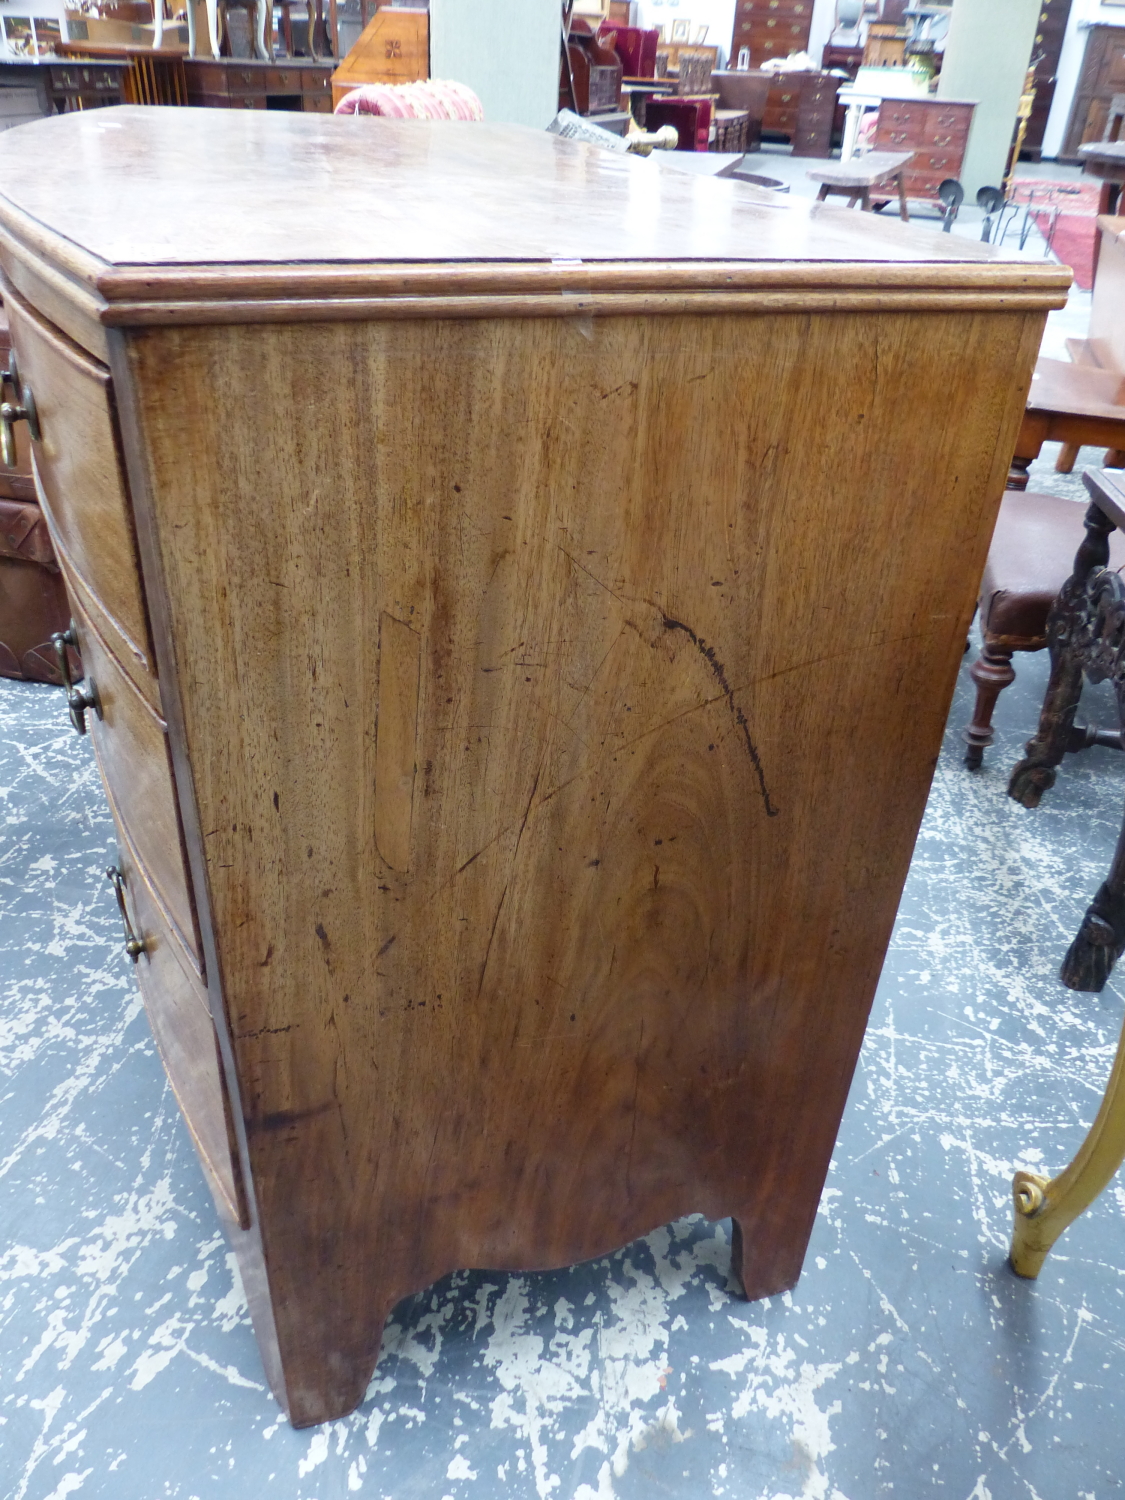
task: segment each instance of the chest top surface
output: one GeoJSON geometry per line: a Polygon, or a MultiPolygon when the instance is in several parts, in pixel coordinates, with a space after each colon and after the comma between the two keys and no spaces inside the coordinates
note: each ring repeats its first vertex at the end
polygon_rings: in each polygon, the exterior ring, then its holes
{"type": "Polygon", "coordinates": [[[697,289],[733,289],[726,267],[773,281],[769,267],[819,267],[818,282],[853,281],[858,270],[886,267],[899,286],[966,285],[1056,294],[1070,278],[1060,267],[1012,260],[979,243],[762,191],[738,182],[701,179],[638,159],[513,126],[218,110],[123,107],[51,117],[9,132],[0,168],[0,233],[7,250],[46,261],[92,291],[101,305],[199,297],[199,281],[242,274],[244,296],[251,281],[286,282],[288,297],[301,297],[310,267],[354,276],[363,270],[385,279],[387,267],[441,267],[447,281],[484,266],[545,269],[558,283],[576,275],[588,290],[621,290],[607,267],[649,267],[693,266],[697,289]]]}

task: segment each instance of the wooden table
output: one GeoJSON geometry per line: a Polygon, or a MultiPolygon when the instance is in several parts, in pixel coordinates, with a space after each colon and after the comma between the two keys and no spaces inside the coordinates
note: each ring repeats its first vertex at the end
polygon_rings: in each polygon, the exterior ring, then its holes
{"type": "Polygon", "coordinates": [[[393,1304],[457,1267],[544,1268],[600,1255],[688,1211],[733,1218],[731,1272],[751,1297],[781,1292],[798,1277],[927,794],[1042,327],[1070,281],[1060,266],[1002,259],[990,246],[772,198],[517,127],[238,111],[128,109],[36,121],[0,159],[0,266],[20,371],[39,412],[33,455],[89,678],[70,697],[92,740],[119,834],[115,880],[145,1007],[239,1262],[270,1385],[296,1425],[339,1417],[362,1400],[393,1304]],[[902,391],[941,391],[923,423],[903,408],[902,391]]]}
{"type": "MultiPolygon", "coordinates": [[[[1083,173],[1101,179],[1102,183],[1098,207],[1098,215],[1116,215],[1122,188],[1125,183],[1125,141],[1120,140],[1113,142],[1092,142],[1079,146],[1077,153],[1083,164],[1083,173]]],[[[1100,237],[1095,242],[1094,268],[1096,277],[1099,263],[1100,237]]]]}
{"type": "Polygon", "coordinates": [[[807,170],[807,177],[821,184],[817,201],[823,201],[831,194],[848,196],[848,208],[859,202],[862,210],[871,211],[871,190],[889,183],[895,186],[899,200],[900,217],[905,222],[910,222],[903,182],[904,169],[913,158],[913,152],[874,152],[840,163],[829,163],[807,170]]]}
{"type": "Polygon", "coordinates": [[[1114,214],[1125,178],[1125,141],[1110,142],[1092,142],[1079,146],[1077,154],[1082,162],[1084,174],[1101,179],[1102,185],[1098,208],[1098,214],[1114,214]]]}
{"type": "Polygon", "coordinates": [[[1007,487],[1024,490],[1028,484],[1027,471],[1046,441],[1058,441],[1076,450],[1086,444],[1117,450],[1125,449],[1125,375],[1119,371],[1044,358],[1037,361],[1024,415],[1015,446],[1007,487]]]}

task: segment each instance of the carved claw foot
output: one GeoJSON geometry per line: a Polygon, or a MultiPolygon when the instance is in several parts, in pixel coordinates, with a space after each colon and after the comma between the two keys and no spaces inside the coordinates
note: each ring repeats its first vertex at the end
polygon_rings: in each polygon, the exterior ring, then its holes
{"type": "Polygon", "coordinates": [[[1095,993],[1101,992],[1125,945],[1119,939],[1112,925],[1096,914],[1088,912],[1079,931],[1068,950],[1060,969],[1060,981],[1072,990],[1095,993]]]}
{"type": "Polygon", "coordinates": [[[1061,966],[1060,978],[1067,987],[1080,991],[1096,993],[1101,991],[1117,960],[1125,949],[1125,897],[1116,893],[1103,883],[1090,906],[1061,966]]]}
{"type": "Polygon", "coordinates": [[[1012,772],[1007,793],[1011,798],[1027,808],[1033,809],[1038,806],[1042,795],[1052,787],[1056,779],[1056,768],[1039,764],[1029,757],[1018,763],[1012,772]]]}

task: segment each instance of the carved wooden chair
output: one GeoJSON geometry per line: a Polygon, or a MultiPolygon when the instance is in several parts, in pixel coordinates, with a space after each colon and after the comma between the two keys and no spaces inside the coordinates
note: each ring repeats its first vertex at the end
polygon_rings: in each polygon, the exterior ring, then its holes
{"type": "MultiPolygon", "coordinates": [[[[969,672],[977,690],[973,717],[964,731],[966,767],[976,770],[982,765],[984,749],[993,741],[992,719],[998,695],[1016,679],[1012,658],[1015,652],[1038,652],[1048,645],[1047,621],[1052,606],[1071,569],[1073,558],[1084,536],[1082,505],[1053,495],[1008,490],[1003,498],[981,585],[978,606],[983,649],[969,672]]],[[[1125,539],[1115,533],[1111,540],[1111,567],[1125,567],[1125,539]]]]}

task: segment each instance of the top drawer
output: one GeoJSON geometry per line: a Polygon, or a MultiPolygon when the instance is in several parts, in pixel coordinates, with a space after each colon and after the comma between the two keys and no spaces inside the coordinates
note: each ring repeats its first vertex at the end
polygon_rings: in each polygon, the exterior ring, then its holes
{"type": "Polygon", "coordinates": [[[153,652],[141,586],[135,535],[119,449],[109,372],[30,310],[20,299],[9,294],[6,302],[21,378],[29,384],[35,398],[41,436],[32,449],[43,506],[66,580],[116,656],[152,705],[159,708],[153,652]]]}

